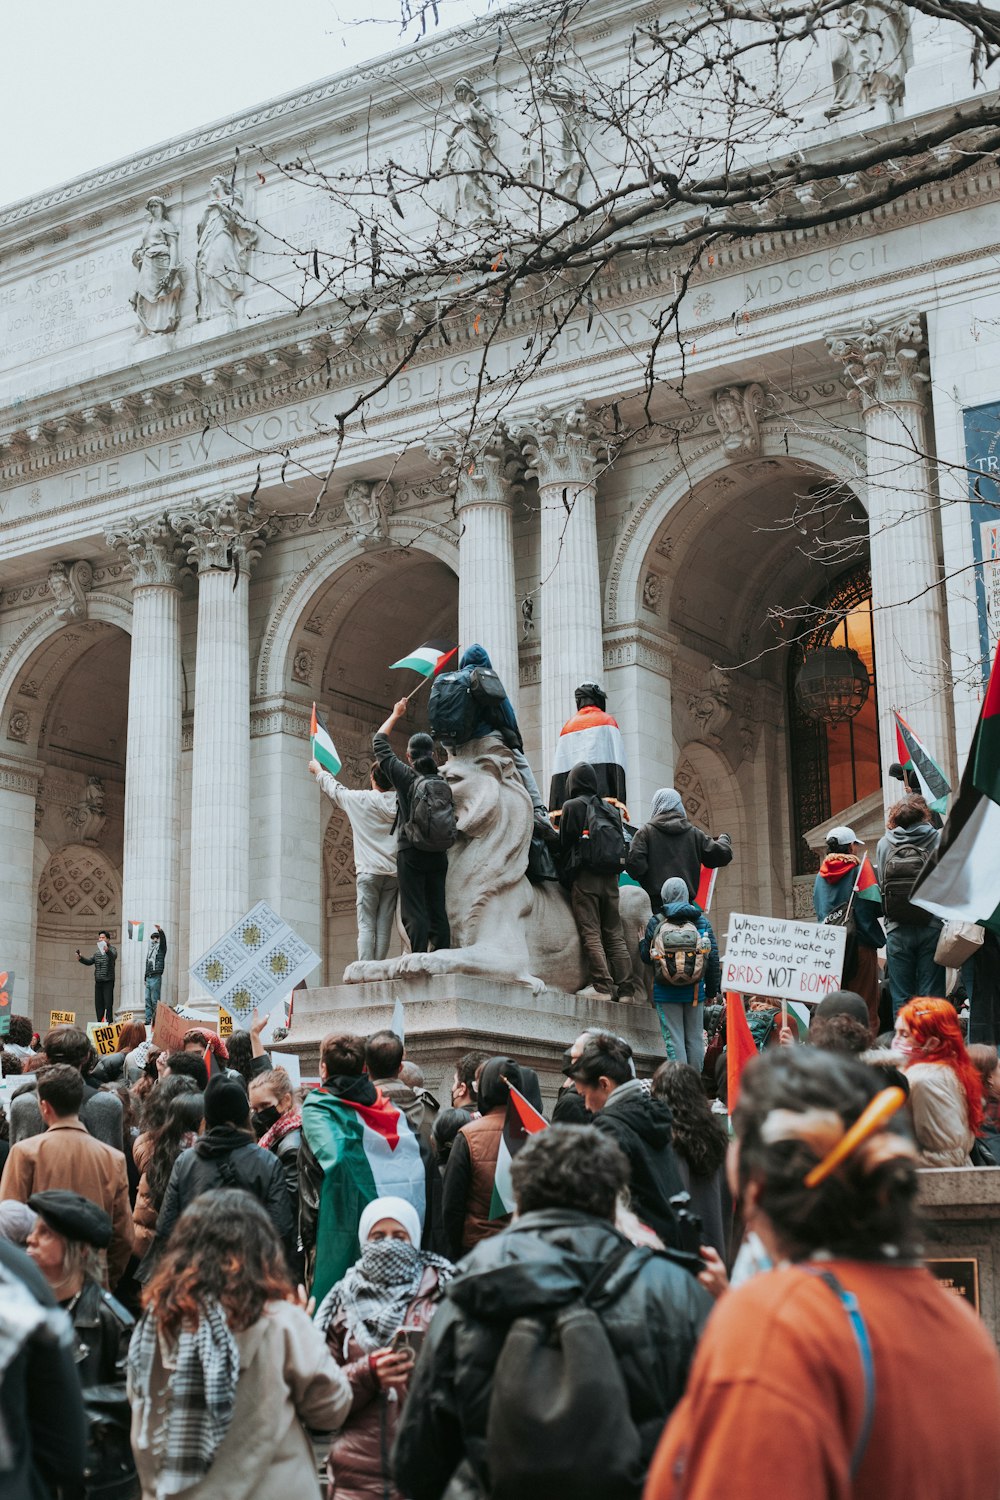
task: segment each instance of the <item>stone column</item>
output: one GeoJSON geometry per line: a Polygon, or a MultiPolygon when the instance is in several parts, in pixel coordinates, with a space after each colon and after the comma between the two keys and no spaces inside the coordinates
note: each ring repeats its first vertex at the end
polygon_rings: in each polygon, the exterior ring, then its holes
{"type": "Polygon", "coordinates": [[[249,903],[250,765],[249,722],[250,673],[249,650],[249,574],[263,547],[265,529],[256,519],[252,501],[233,495],[170,515],[171,524],[182,535],[190,564],[197,569],[199,586],[192,764],[189,906],[189,955],[193,963],[247,910],[249,903]]]}
{"type": "Polygon", "coordinates": [[[558,414],[542,412],[536,420],[522,424],[515,435],[523,445],[529,476],[537,477],[541,512],[540,580],[541,692],[541,750],[544,767],[542,791],[546,796],[559,729],[575,710],[574,689],[583,681],[601,682],[603,671],[602,614],[596,519],[596,481],[601,451],[601,430],[581,405],[558,414]]]}
{"type": "Polygon", "coordinates": [[[462,450],[456,445],[427,444],[431,459],[457,469],[454,487],[456,512],[459,522],[459,639],[462,649],[477,642],[487,650],[516,710],[518,683],[517,618],[511,501],[511,482],[518,466],[518,457],[505,431],[499,429],[481,444],[473,440],[462,450]]]}
{"type": "Polygon", "coordinates": [[[826,339],[832,355],[842,362],[861,405],[867,446],[867,492],[881,757],[886,805],[895,800],[899,787],[884,774],[896,755],[892,708],[897,708],[909,719],[936,759],[954,775],[948,662],[936,528],[936,503],[927,448],[926,396],[928,379],[922,368],[927,347],[919,314],[912,312],[889,319],[866,318],[859,328],[835,332],[826,339]]]}
{"type": "Polygon", "coordinates": [[[154,922],[162,927],[167,939],[167,958],[161,1000],[177,1004],[180,925],[180,781],[183,696],[177,556],[178,543],[164,515],[143,521],[131,517],[122,529],[108,528],[106,543],[125,557],[132,581],[133,616],[130,663],[124,822],[123,902],[118,1008],[143,1016],[146,941],[128,941],[127,924],[131,918],[146,923],[146,939],[154,922]]]}
{"type": "Polygon", "coordinates": [[[36,894],[34,862],[36,798],[44,772],[43,763],[0,754],[0,824],[4,831],[4,858],[0,874],[0,932],[2,939],[0,970],[14,972],[13,1013],[32,1015],[37,1029],[45,1031],[48,1018],[34,1003],[34,936],[36,921],[36,894]]]}

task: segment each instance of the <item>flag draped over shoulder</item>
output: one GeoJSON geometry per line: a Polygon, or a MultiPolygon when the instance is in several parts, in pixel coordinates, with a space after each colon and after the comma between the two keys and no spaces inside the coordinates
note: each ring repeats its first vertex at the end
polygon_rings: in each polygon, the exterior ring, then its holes
{"type": "Polygon", "coordinates": [[[398,1195],[415,1206],[423,1226],[426,1209],[425,1171],[417,1137],[400,1111],[379,1090],[373,1104],[358,1104],[321,1088],[310,1091],[302,1106],[302,1130],[323,1173],[317,1222],[315,1271],[311,1290],[318,1303],[355,1262],[360,1252],[357,1230],[363,1208],[377,1197],[398,1195]]]}
{"type": "Polygon", "coordinates": [[[339,757],[328,729],[313,702],[310,731],[312,756],[324,769],[334,776],[339,773],[342,763],[339,757]]]}
{"type": "Polygon", "coordinates": [[[614,796],[624,803],[626,790],[625,773],[626,761],[624,743],[617,721],[609,714],[595,705],[587,705],[575,713],[562,727],[553,760],[549,805],[553,810],[561,808],[566,798],[566,780],[573,767],[582,761],[593,765],[597,773],[600,796],[614,796]]]}
{"type": "Polygon", "coordinates": [[[932,809],[940,814],[945,812],[951,787],[941,768],[933,759],[927,749],[898,711],[893,710],[896,728],[897,750],[899,762],[904,772],[912,771],[916,778],[922,794],[932,809]]]}
{"type": "Polygon", "coordinates": [[[909,900],[942,919],[978,923],[1000,933],[1000,651],[998,647],[968,760],[964,769],[957,798],[944,825],[937,850],[915,883],[909,900]]]}
{"type": "Polygon", "coordinates": [[[489,1212],[490,1220],[503,1218],[514,1212],[515,1206],[511,1175],[511,1161],[531,1135],[548,1127],[545,1119],[515,1087],[511,1086],[498,1152],[489,1212]]]}
{"type": "Polygon", "coordinates": [[[726,999],[727,1108],[731,1116],[738,1102],[742,1074],[747,1064],[758,1052],[747,1018],[743,998],[739,993],[727,992],[726,999]]]}
{"type": "Polygon", "coordinates": [[[420,646],[403,658],[391,664],[390,669],[411,669],[426,677],[437,675],[449,665],[458,652],[458,647],[444,640],[433,640],[420,646]]]}

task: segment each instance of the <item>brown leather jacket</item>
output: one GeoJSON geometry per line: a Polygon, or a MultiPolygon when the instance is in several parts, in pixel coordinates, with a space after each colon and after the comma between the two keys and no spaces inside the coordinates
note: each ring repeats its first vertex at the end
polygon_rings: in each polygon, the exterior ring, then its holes
{"type": "Polygon", "coordinates": [[[499,1232],[509,1220],[509,1215],[491,1219],[490,1212],[496,1165],[505,1118],[505,1108],[499,1107],[463,1126],[457,1137],[450,1156],[444,1184],[444,1216],[446,1237],[453,1241],[448,1249],[456,1256],[499,1232]],[[462,1210],[460,1243],[456,1245],[456,1209],[462,1210]]]}

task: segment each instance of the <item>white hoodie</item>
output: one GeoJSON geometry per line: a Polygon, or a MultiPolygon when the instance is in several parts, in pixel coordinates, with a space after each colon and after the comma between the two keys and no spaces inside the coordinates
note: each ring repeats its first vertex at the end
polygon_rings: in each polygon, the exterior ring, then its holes
{"type": "Polygon", "coordinates": [[[356,875],[396,876],[396,835],[393,829],[397,807],[395,791],[353,790],[343,787],[328,771],[320,770],[316,778],[321,789],[350,820],[353,837],[356,875]]]}

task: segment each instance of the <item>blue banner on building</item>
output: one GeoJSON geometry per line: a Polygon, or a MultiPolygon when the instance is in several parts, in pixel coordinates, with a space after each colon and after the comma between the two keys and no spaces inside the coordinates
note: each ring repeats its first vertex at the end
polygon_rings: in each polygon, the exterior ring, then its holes
{"type": "Polygon", "coordinates": [[[990,403],[964,411],[966,459],[969,473],[970,516],[974,559],[980,652],[984,685],[988,677],[990,664],[1000,638],[1000,403],[990,403]]]}

